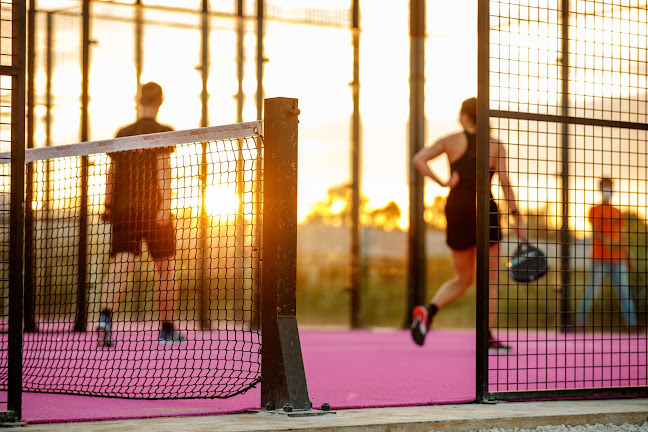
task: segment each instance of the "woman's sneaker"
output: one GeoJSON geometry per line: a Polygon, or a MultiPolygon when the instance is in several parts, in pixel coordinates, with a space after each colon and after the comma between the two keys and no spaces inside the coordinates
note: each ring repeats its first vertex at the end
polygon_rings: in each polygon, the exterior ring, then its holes
{"type": "Polygon", "coordinates": [[[414,308],[412,313],[413,315],[411,328],[411,332],[412,338],[417,345],[423,346],[425,338],[431,324],[428,320],[429,312],[425,306],[419,305],[414,308]]]}
{"type": "Polygon", "coordinates": [[[504,344],[491,336],[489,336],[488,346],[489,350],[489,354],[504,354],[508,353],[512,351],[512,347],[504,344]]]}

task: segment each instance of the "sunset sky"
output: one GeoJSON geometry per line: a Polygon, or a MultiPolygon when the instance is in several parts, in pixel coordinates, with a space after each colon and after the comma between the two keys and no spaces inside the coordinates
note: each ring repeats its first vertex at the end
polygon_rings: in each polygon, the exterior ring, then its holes
{"type": "MultiPolygon", "coordinates": [[[[266,24],[265,54],[267,58],[264,80],[266,97],[285,96],[299,99],[300,110],[299,219],[303,218],[317,200],[325,199],[329,187],[350,181],[350,136],[352,61],[351,33],[348,29],[283,23],[269,20],[266,24]]],[[[361,2],[361,111],[363,131],[362,140],[362,193],[369,198],[369,208],[381,207],[395,200],[406,215],[407,204],[407,123],[409,107],[409,68],[408,1],[398,0],[387,7],[376,2],[361,2]]],[[[476,0],[454,2],[428,1],[427,96],[428,136],[436,136],[455,130],[459,103],[476,92],[476,0]]],[[[200,119],[200,77],[195,68],[200,62],[198,19],[195,15],[147,11],[146,18],[160,22],[173,21],[184,26],[147,25],[145,29],[145,58],[142,82],[156,81],[164,87],[166,99],[158,119],[178,129],[198,127],[200,119]]],[[[133,61],[133,25],[125,22],[98,18],[93,22],[92,37],[97,43],[92,46],[90,105],[91,140],[111,137],[120,126],[134,120],[135,71],[133,61]]],[[[80,74],[79,63],[79,34],[81,26],[79,17],[55,14],[55,32],[53,136],[54,145],[78,142],[80,74]]],[[[235,123],[236,63],[236,24],[233,19],[213,18],[211,31],[210,124],[235,123]]],[[[255,120],[254,94],[256,90],[255,64],[256,46],[255,21],[246,22],[244,90],[246,94],[244,120],[255,120]]],[[[37,29],[40,48],[36,89],[43,95],[45,86],[44,63],[45,18],[40,14],[37,29]]],[[[277,1],[283,8],[306,7],[349,8],[349,1],[332,0],[322,1],[277,1]]],[[[95,3],[92,9],[97,16],[115,15],[132,18],[131,8],[95,3]]],[[[38,7],[43,10],[79,10],[80,1],[41,0],[38,7]]],[[[44,108],[41,104],[36,111],[41,121],[37,127],[37,146],[44,141],[44,108]]],[[[212,6],[228,12],[233,11],[234,2],[218,0],[212,6]]],[[[444,193],[440,188],[430,187],[429,194],[444,193]]],[[[254,2],[248,2],[249,13],[253,14],[254,2]]],[[[155,1],[163,5],[178,4],[170,1],[155,1]]]]}
{"type": "MultiPolygon", "coordinates": [[[[300,109],[298,218],[302,220],[316,201],[325,199],[329,187],[350,181],[350,137],[352,62],[352,41],[349,29],[266,21],[264,96],[298,98],[300,109]]],[[[368,198],[368,208],[379,208],[394,200],[403,212],[401,226],[406,226],[407,202],[409,83],[408,0],[396,0],[388,3],[362,0],[360,53],[362,138],[362,194],[368,198]]],[[[457,115],[461,100],[476,95],[477,65],[477,0],[427,0],[426,85],[426,143],[458,129],[457,115]]],[[[149,10],[146,15],[143,80],[160,82],[167,96],[158,120],[181,130],[200,126],[200,46],[199,15],[149,10]]],[[[91,73],[90,140],[112,137],[122,125],[135,121],[135,77],[132,8],[103,2],[93,2],[93,11],[98,18],[92,24],[91,73]]],[[[68,14],[55,14],[53,145],[79,141],[80,51],[81,19],[73,13],[81,10],[79,0],[39,0],[39,10],[66,10],[68,14]]],[[[628,46],[643,30],[631,29],[623,39],[626,16],[616,17],[597,31],[576,29],[572,64],[584,66],[574,69],[572,87],[582,101],[592,96],[620,97],[646,87],[646,77],[607,65],[608,73],[600,77],[592,75],[583,53],[596,53],[595,40],[605,40],[607,28],[623,36],[618,42],[628,46]]],[[[213,17],[210,37],[209,124],[214,125],[236,122],[236,20],[213,17]]],[[[536,56],[536,64],[547,68],[533,81],[522,83],[502,74],[491,91],[504,99],[525,100],[530,103],[555,104],[558,86],[556,61],[558,45],[553,30],[531,27],[517,28],[519,39],[512,42],[536,56]]],[[[529,137],[512,131],[501,134],[511,156],[512,177],[524,207],[559,200],[555,166],[540,166],[542,176],[531,178],[523,166],[529,137]]],[[[249,19],[245,25],[244,120],[255,120],[256,21],[249,19]]],[[[575,200],[573,214],[583,214],[585,207],[598,199],[593,177],[604,174],[628,177],[624,172],[610,172],[601,164],[579,179],[574,177],[575,200]]],[[[40,13],[36,23],[39,51],[37,67],[38,119],[36,135],[38,147],[44,144],[44,67],[45,15],[40,13]]],[[[645,208],[645,174],[638,172],[620,185],[619,202],[635,201],[642,213],[645,208]]],[[[308,7],[342,9],[350,7],[350,0],[283,0],[270,3],[288,10],[308,7]]],[[[234,0],[212,0],[212,9],[234,13],[234,0]]],[[[426,202],[447,191],[427,181],[426,202]]],[[[557,144],[555,133],[536,137],[552,149],[557,144]]],[[[440,158],[432,166],[442,176],[447,175],[447,162],[440,158]]],[[[149,0],[144,3],[177,6],[177,2],[166,0],[149,0]]],[[[519,64],[519,58],[504,58],[504,68],[519,64]]],[[[200,0],[185,1],[182,6],[199,8],[200,0]]],[[[254,15],[255,2],[248,0],[246,14],[254,15]]],[[[623,52],[614,57],[618,61],[634,60],[623,52]]],[[[585,220],[576,218],[573,226],[584,230],[585,220]]],[[[556,1],[541,2],[555,12],[556,1]]],[[[585,145],[574,142],[577,149],[585,145]]]]}

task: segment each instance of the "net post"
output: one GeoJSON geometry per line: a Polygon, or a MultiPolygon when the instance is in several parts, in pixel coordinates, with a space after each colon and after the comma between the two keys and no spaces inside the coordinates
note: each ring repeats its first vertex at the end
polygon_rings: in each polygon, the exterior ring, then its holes
{"type": "Polygon", "coordinates": [[[272,404],[279,409],[288,403],[296,410],[309,410],[311,406],[308,394],[296,317],[296,258],[297,236],[297,181],[298,99],[280,98],[265,99],[264,108],[264,200],[262,241],[263,247],[262,284],[261,293],[262,355],[261,402],[262,408],[272,404]]]}

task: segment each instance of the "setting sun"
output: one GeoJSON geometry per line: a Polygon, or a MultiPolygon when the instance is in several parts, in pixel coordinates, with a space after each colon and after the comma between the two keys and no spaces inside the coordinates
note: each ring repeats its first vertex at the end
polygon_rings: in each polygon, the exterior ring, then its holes
{"type": "Polygon", "coordinates": [[[237,213],[239,202],[238,196],[233,189],[225,185],[212,185],[207,187],[206,192],[206,205],[208,214],[213,217],[232,215],[237,213]]]}

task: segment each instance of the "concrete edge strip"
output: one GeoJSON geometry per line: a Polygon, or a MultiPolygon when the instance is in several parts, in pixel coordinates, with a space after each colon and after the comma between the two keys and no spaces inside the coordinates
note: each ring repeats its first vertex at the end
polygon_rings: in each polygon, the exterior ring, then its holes
{"type": "Polygon", "coordinates": [[[616,412],[612,413],[583,413],[563,415],[529,416],[520,417],[486,418],[443,420],[417,421],[410,422],[402,421],[391,423],[371,424],[335,425],[316,427],[308,426],[302,426],[295,424],[287,428],[274,428],[266,430],[274,432],[294,432],[300,430],[307,430],[315,432],[430,432],[469,432],[492,429],[535,429],[540,426],[555,426],[566,425],[570,426],[602,424],[608,424],[621,425],[625,423],[640,425],[648,421],[648,412],[616,412]]]}

